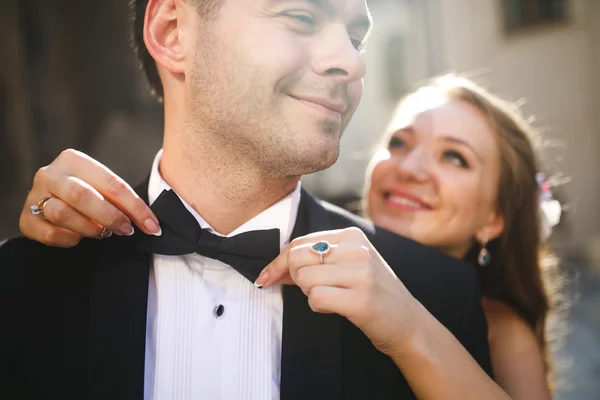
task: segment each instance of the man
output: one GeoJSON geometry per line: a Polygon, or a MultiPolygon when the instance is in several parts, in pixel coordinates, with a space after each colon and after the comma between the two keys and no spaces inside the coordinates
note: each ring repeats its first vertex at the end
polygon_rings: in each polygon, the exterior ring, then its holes
{"type": "MultiPolygon", "coordinates": [[[[452,333],[486,372],[490,373],[486,329],[474,270],[418,244],[377,229],[366,222],[320,202],[299,188],[299,177],[331,166],[338,156],[340,138],[359,102],[365,68],[360,51],[371,25],[366,3],[360,0],[146,0],[132,2],[138,52],[153,90],[164,99],[165,121],[163,150],[157,155],[148,181],[136,190],[160,218],[161,233],[151,221],[143,230],[158,233],[154,237],[124,225],[121,236],[99,241],[85,240],[72,249],[54,249],[20,238],[11,241],[0,248],[2,274],[0,316],[6,325],[0,334],[3,388],[15,398],[106,399],[258,399],[413,398],[427,395],[430,389],[413,376],[435,375],[435,355],[419,358],[420,368],[405,369],[405,344],[419,337],[415,316],[425,306],[434,317],[426,321],[452,333]],[[258,273],[272,260],[269,271],[289,269],[294,285],[259,288],[266,277],[258,273]]],[[[93,198],[94,192],[73,179],[67,196],[80,205],[93,198]]],[[[52,210],[66,209],[59,199],[44,197],[31,209],[51,219],[52,210]]],[[[447,377],[475,364],[466,353],[447,377]]],[[[112,191],[128,190],[124,184],[112,180],[112,191]]],[[[61,157],[80,157],[72,151],[61,157]]]]}

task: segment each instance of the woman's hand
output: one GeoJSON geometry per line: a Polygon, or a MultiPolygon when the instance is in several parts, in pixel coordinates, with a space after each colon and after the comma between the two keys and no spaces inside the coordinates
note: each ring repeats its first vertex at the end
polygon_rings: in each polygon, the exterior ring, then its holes
{"type": "Polygon", "coordinates": [[[40,169],[35,175],[32,188],[27,198],[20,217],[19,226],[24,236],[51,246],[64,247],[72,247],[79,243],[81,237],[102,238],[114,233],[118,235],[133,235],[132,222],[147,234],[160,234],[160,228],[156,217],[144,202],[127,183],[102,164],[83,153],[73,150],[65,150],[51,164],[40,169]],[[42,214],[36,215],[32,213],[31,207],[36,205],[46,196],[52,196],[44,205],[42,214]]]}
{"type": "Polygon", "coordinates": [[[510,400],[509,396],[488,376],[452,334],[413,297],[361,231],[355,227],[341,230],[315,233],[296,239],[270,264],[263,270],[255,285],[266,287],[276,283],[295,284],[307,295],[309,304],[313,311],[323,313],[337,313],[354,323],[372,342],[378,350],[390,357],[403,374],[418,399],[487,399],[510,400]],[[320,256],[311,250],[312,246],[323,241],[329,243],[330,249],[321,262],[320,256]]]}
{"type": "Polygon", "coordinates": [[[378,350],[390,356],[402,351],[404,344],[409,341],[416,325],[414,320],[420,305],[414,298],[375,249],[358,227],[339,230],[315,233],[293,240],[277,258],[265,268],[257,280],[256,285],[266,287],[276,283],[295,284],[307,295],[309,304],[313,311],[323,313],[336,313],[346,317],[368,336],[378,350]],[[327,242],[330,249],[321,262],[319,254],[310,249],[318,242],[327,242]]]}

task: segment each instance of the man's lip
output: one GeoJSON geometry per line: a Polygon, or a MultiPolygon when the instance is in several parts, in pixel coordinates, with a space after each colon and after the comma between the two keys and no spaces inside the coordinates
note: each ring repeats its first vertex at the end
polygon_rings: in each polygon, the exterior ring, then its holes
{"type": "Polygon", "coordinates": [[[385,192],[388,195],[394,196],[395,197],[404,198],[414,202],[420,205],[424,208],[429,209],[433,209],[432,205],[427,202],[420,197],[409,192],[398,190],[393,189],[385,192]]]}
{"type": "Polygon", "coordinates": [[[347,111],[347,106],[345,102],[341,101],[337,101],[326,98],[313,96],[303,95],[289,95],[296,99],[316,104],[329,109],[333,111],[338,113],[343,114],[347,111]]]}

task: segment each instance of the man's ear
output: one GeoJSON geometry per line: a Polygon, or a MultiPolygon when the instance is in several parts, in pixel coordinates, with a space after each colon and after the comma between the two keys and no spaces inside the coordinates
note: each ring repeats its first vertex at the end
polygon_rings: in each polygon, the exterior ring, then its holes
{"type": "Polygon", "coordinates": [[[144,20],[144,28],[143,33],[144,41],[149,53],[160,67],[174,74],[183,74],[185,71],[185,53],[182,39],[181,28],[186,19],[186,8],[181,0],[149,0],[146,10],[144,20]]]}

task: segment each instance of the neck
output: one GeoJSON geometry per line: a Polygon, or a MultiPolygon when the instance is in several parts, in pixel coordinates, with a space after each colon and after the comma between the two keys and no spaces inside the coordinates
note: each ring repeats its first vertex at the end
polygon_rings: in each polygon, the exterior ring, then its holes
{"type": "Polygon", "coordinates": [[[238,155],[226,152],[211,144],[201,132],[196,132],[192,135],[183,133],[184,131],[170,131],[165,128],[165,138],[163,146],[163,154],[160,164],[160,173],[164,180],[214,229],[221,234],[226,235],[279,201],[295,189],[301,177],[279,177],[267,174],[238,155]]]}
{"type": "Polygon", "coordinates": [[[464,244],[466,245],[461,245],[454,247],[450,247],[441,249],[441,251],[445,253],[449,256],[460,260],[464,260],[468,254],[472,246],[472,244],[464,244]]]}

